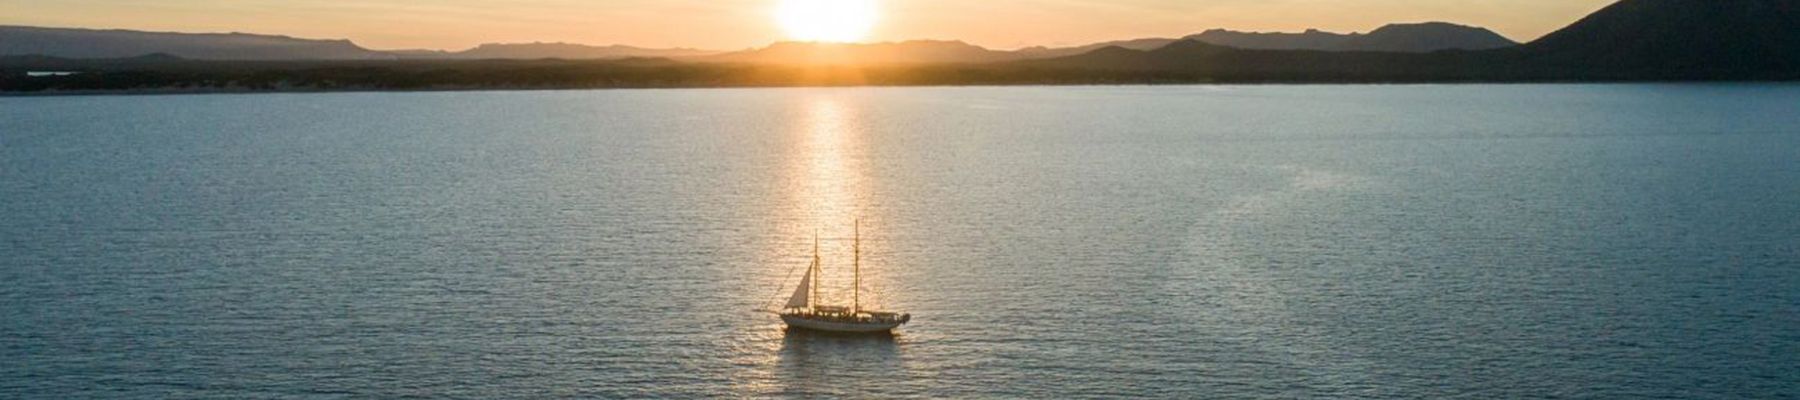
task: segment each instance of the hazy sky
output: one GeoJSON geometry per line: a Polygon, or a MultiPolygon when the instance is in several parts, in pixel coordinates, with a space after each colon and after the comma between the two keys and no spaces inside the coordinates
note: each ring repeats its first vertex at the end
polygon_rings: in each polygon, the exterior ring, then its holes
{"type": "MultiPolygon", "coordinates": [[[[776,0],[0,0],[0,24],[196,32],[256,32],[312,38],[346,38],[375,49],[418,48],[461,49],[488,42],[566,41],[579,43],[729,49],[759,46],[786,38],[771,16],[776,0]]],[[[1515,40],[1527,41],[1564,26],[1614,0],[881,0],[881,21],[868,40],[956,39],[994,48],[1013,48],[1032,45],[1068,45],[1127,38],[1180,36],[1212,28],[1266,31],[1295,31],[1310,28],[1344,32],[1369,30],[1388,22],[1446,21],[1488,27],[1515,40]]]]}

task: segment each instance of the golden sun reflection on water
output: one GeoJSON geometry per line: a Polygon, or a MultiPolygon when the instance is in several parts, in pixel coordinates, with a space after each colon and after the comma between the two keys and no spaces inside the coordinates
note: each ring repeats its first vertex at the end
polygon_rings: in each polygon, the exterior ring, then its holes
{"type": "MultiPolygon", "coordinates": [[[[883,307],[886,283],[879,254],[884,238],[881,210],[875,209],[868,148],[869,121],[856,97],[839,92],[824,92],[798,98],[791,113],[781,116],[793,122],[782,141],[786,143],[780,191],[781,204],[772,209],[778,243],[769,243],[767,260],[782,260],[782,265],[762,266],[761,274],[780,274],[771,280],[782,280],[779,295],[785,297],[798,282],[790,268],[803,268],[810,260],[814,234],[822,238],[819,251],[823,266],[819,290],[822,304],[851,304],[852,293],[855,222],[861,219],[862,255],[862,304],[867,310],[883,307]]],[[[741,333],[733,339],[741,357],[734,362],[744,368],[735,380],[740,393],[748,395],[831,392],[820,379],[845,360],[858,360],[859,366],[900,370],[899,343],[895,337],[843,337],[786,331],[780,320],[768,315],[761,328],[741,333]]]]}
{"type": "Polygon", "coordinates": [[[794,219],[820,229],[844,225],[846,220],[857,218],[865,208],[868,191],[863,166],[866,154],[862,152],[863,131],[859,114],[837,97],[820,97],[807,100],[795,131],[798,136],[799,151],[793,158],[793,165],[788,171],[786,196],[798,209],[794,219]]]}
{"type": "Polygon", "coordinates": [[[868,120],[854,99],[832,94],[822,94],[803,99],[792,131],[795,153],[790,155],[782,197],[786,199],[785,214],[780,216],[782,237],[799,239],[803,247],[783,246],[775,251],[796,252],[788,256],[810,257],[810,240],[815,234],[822,238],[820,252],[823,264],[819,293],[825,303],[849,305],[852,301],[853,260],[854,252],[852,239],[856,234],[856,221],[861,220],[863,275],[863,305],[874,307],[882,305],[874,290],[882,286],[877,278],[883,265],[874,264],[871,250],[879,250],[883,236],[880,211],[873,208],[873,185],[868,166],[868,120]]]}

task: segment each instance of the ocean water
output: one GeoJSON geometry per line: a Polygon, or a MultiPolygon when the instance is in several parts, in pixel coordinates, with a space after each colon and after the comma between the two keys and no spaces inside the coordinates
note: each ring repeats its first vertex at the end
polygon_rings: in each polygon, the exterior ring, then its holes
{"type": "Polygon", "coordinates": [[[0,398],[554,398],[830,397],[927,398],[1606,398],[1728,399],[1800,397],[1800,85],[1563,85],[908,88],[294,94],[0,98],[0,398]],[[827,297],[849,301],[852,230],[860,218],[866,302],[915,316],[890,338],[787,333],[766,308],[794,286],[815,235],[823,237],[827,297]]]}

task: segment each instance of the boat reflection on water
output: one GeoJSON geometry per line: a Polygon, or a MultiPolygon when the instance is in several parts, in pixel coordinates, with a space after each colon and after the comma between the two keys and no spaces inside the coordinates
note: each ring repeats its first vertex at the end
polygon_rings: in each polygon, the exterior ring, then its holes
{"type": "Polygon", "coordinates": [[[826,378],[852,371],[859,375],[868,374],[879,376],[899,376],[908,374],[903,361],[899,335],[891,333],[872,333],[851,334],[794,328],[787,328],[777,356],[776,374],[781,377],[779,385],[784,395],[822,395],[835,397],[880,390],[873,388],[850,388],[826,378]]]}
{"type": "Polygon", "coordinates": [[[810,365],[829,364],[840,362],[867,362],[879,364],[888,363],[897,363],[900,359],[900,335],[892,333],[857,334],[821,331],[798,328],[786,328],[779,353],[780,363],[788,367],[805,367],[810,365]]]}

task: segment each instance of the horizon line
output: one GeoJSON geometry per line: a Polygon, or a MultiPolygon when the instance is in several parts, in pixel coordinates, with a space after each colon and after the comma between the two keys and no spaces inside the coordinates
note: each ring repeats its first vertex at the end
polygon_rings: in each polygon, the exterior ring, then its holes
{"type": "Polygon", "coordinates": [[[841,42],[824,41],[776,40],[762,45],[730,49],[691,47],[652,47],[616,42],[609,44],[597,44],[557,41],[485,42],[461,49],[441,48],[378,48],[366,46],[349,37],[325,38],[295,36],[291,34],[238,31],[182,31],[108,27],[0,24],[0,27],[88,30],[95,31],[116,31],[158,34],[213,35],[246,35],[276,37],[314,41],[343,41],[367,50],[381,52],[406,51],[431,51],[451,53],[466,51],[490,45],[551,44],[574,45],[593,47],[611,47],[616,46],[650,50],[679,50],[722,53],[762,49],[785,43],[798,43],[864,45],[897,44],[920,42],[955,42],[995,51],[1012,52],[1036,48],[1073,48],[1115,42],[1161,39],[1170,40],[1184,40],[1192,36],[1215,30],[1252,34],[1302,34],[1315,31],[1325,33],[1343,35],[1355,35],[1366,34],[1387,26],[1441,23],[1486,30],[1521,45],[1533,42],[1556,31],[1552,31],[1531,40],[1519,40],[1484,26],[1439,20],[1410,22],[1388,22],[1365,31],[1337,32],[1314,28],[1309,28],[1300,32],[1282,31],[1253,31],[1222,28],[1204,28],[1197,32],[1173,36],[1145,36],[1126,38],[1106,39],[1078,44],[1038,44],[1019,47],[992,47],[960,39],[918,38],[895,40],[841,42]]]}

